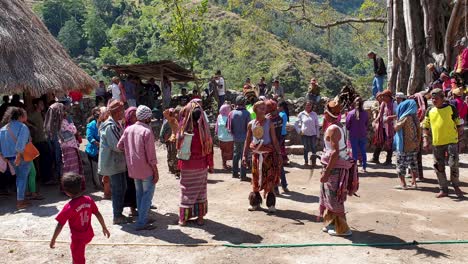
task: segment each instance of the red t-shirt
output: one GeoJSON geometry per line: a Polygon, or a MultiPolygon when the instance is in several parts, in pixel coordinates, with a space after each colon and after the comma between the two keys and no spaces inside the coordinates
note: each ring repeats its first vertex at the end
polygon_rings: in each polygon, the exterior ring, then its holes
{"type": "Polygon", "coordinates": [[[99,211],[94,201],[88,196],[81,196],[76,198],[75,198],[68,202],[57,216],[56,219],[60,225],[65,225],[68,220],[72,239],[91,239],[94,235],[91,223],[92,214],[95,214],[99,211]]]}

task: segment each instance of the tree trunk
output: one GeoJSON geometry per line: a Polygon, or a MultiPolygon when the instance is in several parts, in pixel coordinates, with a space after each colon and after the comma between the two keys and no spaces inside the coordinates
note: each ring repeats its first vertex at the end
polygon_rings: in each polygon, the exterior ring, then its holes
{"type": "Polygon", "coordinates": [[[452,10],[449,22],[445,35],[445,45],[444,47],[446,59],[445,62],[445,68],[450,69],[453,63],[453,47],[455,42],[460,34],[456,34],[460,31],[460,24],[461,20],[465,18],[466,14],[465,13],[465,9],[464,5],[466,2],[466,0],[457,0],[452,10]]]}
{"type": "Polygon", "coordinates": [[[387,15],[388,19],[387,24],[387,41],[388,59],[387,68],[388,86],[393,90],[397,87],[395,86],[396,74],[396,70],[398,67],[394,58],[395,51],[394,46],[395,48],[395,43],[393,35],[394,15],[393,9],[394,5],[393,0],[387,0],[387,15]]]}
{"type": "Polygon", "coordinates": [[[393,49],[395,64],[396,67],[393,70],[393,74],[396,82],[396,86],[394,91],[406,93],[408,80],[409,76],[409,68],[407,56],[407,48],[406,33],[404,17],[403,12],[403,5],[402,1],[394,1],[393,12],[394,23],[393,28],[393,33],[392,38],[394,39],[395,45],[393,49]]]}
{"type": "Polygon", "coordinates": [[[389,13],[391,9],[391,16],[389,15],[389,31],[390,37],[388,49],[389,49],[389,59],[393,60],[389,63],[388,86],[393,92],[398,91],[406,91],[406,87],[408,79],[407,74],[409,76],[408,67],[405,68],[407,52],[406,33],[403,15],[403,5],[401,1],[389,0],[388,4],[389,6],[389,13]]]}
{"type": "Polygon", "coordinates": [[[413,94],[424,87],[425,77],[424,42],[425,44],[424,35],[424,31],[420,30],[423,28],[423,16],[420,2],[411,0],[403,0],[403,8],[408,44],[411,53],[410,70],[411,71],[407,88],[407,94],[413,94]]]}

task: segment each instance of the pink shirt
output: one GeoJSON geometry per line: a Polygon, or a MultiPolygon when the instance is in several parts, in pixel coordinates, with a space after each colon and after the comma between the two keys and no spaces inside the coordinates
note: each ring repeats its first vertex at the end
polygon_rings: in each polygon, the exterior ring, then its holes
{"type": "Polygon", "coordinates": [[[118,148],[124,150],[128,169],[129,177],[136,179],[145,179],[153,175],[152,165],[156,165],[157,161],[154,135],[150,126],[139,121],[131,126],[127,127],[117,145],[118,148]]]}
{"type": "Polygon", "coordinates": [[[56,217],[57,222],[61,225],[65,225],[68,220],[72,239],[77,239],[90,240],[94,235],[91,223],[91,218],[92,214],[95,214],[99,211],[94,201],[88,196],[82,196],[75,198],[68,202],[56,217]]]}
{"type": "Polygon", "coordinates": [[[461,54],[457,55],[456,60],[456,62],[454,68],[455,72],[460,73],[464,71],[462,70],[468,69],[468,48],[465,48],[462,52],[461,54]]]}

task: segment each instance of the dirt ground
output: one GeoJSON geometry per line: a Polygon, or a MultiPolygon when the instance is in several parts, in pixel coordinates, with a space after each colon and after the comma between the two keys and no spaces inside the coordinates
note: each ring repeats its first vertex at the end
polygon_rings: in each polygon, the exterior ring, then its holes
{"type": "MultiPolygon", "coordinates": [[[[436,199],[437,183],[434,173],[430,168],[431,155],[424,156],[426,182],[419,184],[419,189],[404,191],[392,189],[398,183],[393,167],[377,167],[370,164],[369,173],[361,177],[360,197],[349,198],[347,203],[348,219],[354,235],[349,238],[332,237],[320,231],[322,224],[315,221],[318,211],[319,169],[312,171],[301,166],[303,162],[302,156],[290,156],[293,165],[286,168],[291,193],[281,195],[277,202],[278,213],[270,215],[263,211],[247,212],[247,197],[250,191],[250,183],[232,179],[230,174],[220,169],[219,150],[216,149],[215,160],[217,171],[209,176],[208,194],[209,200],[209,210],[205,227],[190,225],[183,227],[177,226],[179,193],[178,181],[167,172],[165,147],[158,147],[160,181],[157,185],[153,202],[159,208],[151,213],[156,220],[157,229],[151,231],[135,232],[132,225],[120,226],[112,225],[112,212],[111,201],[102,200],[102,193],[88,184],[89,193],[97,202],[111,233],[110,239],[106,239],[100,231],[98,221],[93,217],[93,226],[96,234],[92,243],[146,243],[166,246],[120,245],[88,245],[87,250],[87,263],[246,263],[250,262],[277,263],[467,263],[468,248],[464,244],[450,245],[418,245],[402,247],[321,247],[253,249],[227,248],[221,244],[290,244],[313,243],[367,243],[400,242],[468,239],[468,208],[466,200],[460,201],[452,193],[450,198],[436,199]]],[[[0,198],[0,238],[17,239],[24,242],[10,242],[0,239],[0,263],[71,263],[69,244],[57,244],[56,249],[49,249],[47,242],[25,242],[29,240],[49,240],[56,224],[54,217],[68,199],[58,192],[58,187],[43,187],[41,191],[46,197],[44,201],[33,202],[34,206],[22,212],[15,212],[14,197],[0,198]]],[[[464,189],[468,192],[467,175],[468,155],[459,157],[462,162],[461,177],[464,189]]],[[[58,239],[64,241],[69,241],[68,225],[58,239]]]]}

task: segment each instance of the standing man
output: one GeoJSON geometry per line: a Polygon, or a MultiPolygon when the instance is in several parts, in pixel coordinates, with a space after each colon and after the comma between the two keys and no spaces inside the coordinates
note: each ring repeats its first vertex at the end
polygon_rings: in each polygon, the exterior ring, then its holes
{"type": "Polygon", "coordinates": [[[52,184],[54,183],[52,175],[51,164],[52,162],[51,151],[48,144],[44,128],[44,117],[43,119],[44,104],[43,100],[39,98],[35,98],[32,102],[34,108],[33,112],[29,113],[28,116],[29,123],[32,125],[32,129],[33,133],[31,133],[33,143],[39,151],[40,155],[38,158],[39,168],[39,174],[43,182],[47,184],[52,184]]]}
{"type": "Polygon", "coordinates": [[[150,126],[152,115],[152,111],[148,106],[140,105],[136,111],[136,117],[138,121],[133,125],[126,128],[118,144],[118,148],[126,153],[126,161],[128,165],[128,169],[129,177],[135,180],[136,197],[138,210],[138,220],[136,224],[136,230],[150,230],[155,228],[148,219],[148,215],[155,189],[155,185],[159,179],[157,164],[156,151],[154,135],[150,126]]]}
{"type": "Polygon", "coordinates": [[[275,79],[273,83],[272,90],[272,95],[274,99],[280,99],[284,98],[284,91],[283,87],[280,86],[280,83],[278,79],[275,79]]]}
{"type": "Polygon", "coordinates": [[[264,96],[266,95],[267,85],[265,82],[265,77],[261,77],[260,82],[257,84],[258,88],[258,96],[264,96]]]}
{"type": "Polygon", "coordinates": [[[307,94],[306,95],[306,99],[307,101],[311,101],[314,105],[314,108],[319,103],[321,98],[320,93],[320,88],[315,78],[312,78],[310,82],[310,83],[307,94]]]}
{"type": "Polygon", "coordinates": [[[170,81],[166,76],[163,77],[162,86],[162,93],[163,105],[163,109],[165,109],[169,108],[171,103],[172,85],[170,81]]]}
{"type": "Polygon", "coordinates": [[[374,66],[374,76],[372,90],[373,99],[376,98],[377,93],[383,91],[383,86],[384,78],[386,74],[386,67],[383,59],[382,58],[377,56],[375,52],[371,51],[368,54],[368,58],[373,60],[374,66]]]}
{"type": "Polygon", "coordinates": [[[218,70],[215,75],[215,80],[216,80],[218,96],[219,100],[218,105],[218,110],[224,104],[225,98],[225,92],[226,90],[225,81],[222,75],[220,70],[218,70]]]}
{"type": "MultiPolygon", "coordinates": [[[[267,119],[273,124],[277,141],[281,144],[282,139],[283,119],[279,114],[279,112],[276,101],[270,99],[265,102],[267,109],[267,119]]],[[[287,187],[288,185],[284,168],[284,166],[281,166],[280,171],[280,182],[284,193],[289,193],[289,189],[287,187]]],[[[278,186],[275,186],[275,195],[280,195],[278,186]]]]}
{"type": "Polygon", "coordinates": [[[458,130],[462,129],[456,107],[446,102],[444,93],[441,89],[437,88],[431,92],[432,100],[434,106],[429,108],[426,113],[426,116],[422,124],[423,128],[423,145],[425,149],[429,149],[429,138],[431,135],[432,139],[434,162],[434,167],[439,183],[440,191],[436,198],[448,197],[448,183],[445,171],[445,154],[448,153],[448,162],[450,169],[450,179],[456,194],[459,198],[463,198],[463,193],[460,188],[459,175],[458,130]]]}
{"type": "Polygon", "coordinates": [[[96,98],[95,99],[95,103],[97,107],[101,102],[104,105],[108,104],[107,103],[107,93],[104,81],[100,80],[99,82],[99,86],[96,88],[95,93],[96,98]]]}
{"type": "Polygon", "coordinates": [[[120,123],[124,118],[124,103],[118,100],[110,102],[108,109],[110,116],[100,127],[100,143],[98,165],[98,173],[101,175],[109,175],[111,180],[112,201],[113,213],[113,224],[124,224],[129,222],[129,219],[123,215],[124,201],[125,194],[127,187],[127,182],[126,175],[127,171],[125,155],[123,151],[117,147],[119,141],[124,129],[120,123]]]}
{"type": "Polygon", "coordinates": [[[112,99],[115,100],[119,100],[123,102],[124,101],[125,94],[122,93],[122,90],[120,86],[119,87],[120,82],[120,78],[116,76],[112,78],[112,82],[110,86],[110,90],[112,94],[112,99]]]}
{"type": "MultiPolygon", "coordinates": [[[[239,178],[239,163],[241,160],[244,147],[244,143],[246,138],[247,132],[247,127],[250,120],[250,113],[246,110],[245,105],[245,96],[239,95],[236,99],[236,109],[231,112],[228,117],[228,122],[227,127],[233,136],[234,142],[233,167],[233,178],[239,178]]],[[[240,173],[240,177],[241,181],[245,181],[247,179],[246,174],[246,167],[241,163],[240,173]]]]}
{"type": "Polygon", "coordinates": [[[137,106],[136,93],[136,87],[137,87],[136,83],[137,79],[136,78],[132,76],[128,76],[127,80],[124,82],[122,82],[124,86],[125,90],[125,94],[127,101],[129,107],[135,107],[137,106]]]}

